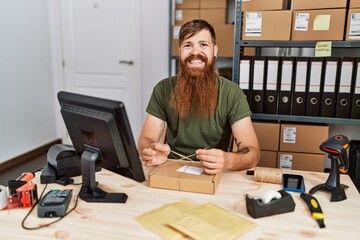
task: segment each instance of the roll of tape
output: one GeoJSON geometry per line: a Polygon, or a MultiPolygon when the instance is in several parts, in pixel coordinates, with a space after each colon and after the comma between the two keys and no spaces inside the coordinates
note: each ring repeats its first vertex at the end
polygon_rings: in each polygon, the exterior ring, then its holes
{"type": "Polygon", "coordinates": [[[6,207],[8,203],[8,199],[7,190],[5,186],[1,185],[0,186],[0,210],[6,207]]]}

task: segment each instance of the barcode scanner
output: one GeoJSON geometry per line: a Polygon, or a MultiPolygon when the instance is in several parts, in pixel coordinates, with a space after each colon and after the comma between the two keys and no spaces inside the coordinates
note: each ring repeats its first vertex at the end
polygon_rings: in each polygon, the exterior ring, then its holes
{"type": "Polygon", "coordinates": [[[331,161],[331,168],[329,176],[326,183],[317,185],[310,190],[309,193],[312,194],[319,190],[324,190],[331,191],[331,197],[330,201],[332,202],[345,200],[346,198],[345,190],[349,187],[340,183],[340,172],[345,173],[347,172],[349,165],[349,161],[347,155],[347,150],[349,146],[349,141],[347,137],[342,135],[337,135],[330,138],[321,144],[320,147],[321,150],[327,153],[331,161]]]}

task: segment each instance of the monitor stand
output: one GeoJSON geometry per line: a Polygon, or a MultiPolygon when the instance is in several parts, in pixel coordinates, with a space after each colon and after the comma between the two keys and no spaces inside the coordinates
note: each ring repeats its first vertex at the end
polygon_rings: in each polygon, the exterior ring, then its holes
{"type": "Polygon", "coordinates": [[[82,186],[79,194],[79,198],[87,202],[92,202],[115,203],[125,203],[128,197],[125,193],[108,193],[98,187],[97,186],[97,182],[95,181],[96,163],[102,160],[100,151],[95,148],[86,145],[86,150],[82,153],[81,158],[82,182],[82,186]]]}

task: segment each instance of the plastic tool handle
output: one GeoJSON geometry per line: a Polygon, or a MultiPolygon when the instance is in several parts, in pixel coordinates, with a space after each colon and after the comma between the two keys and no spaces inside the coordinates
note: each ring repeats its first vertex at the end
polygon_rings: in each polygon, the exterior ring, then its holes
{"type": "Polygon", "coordinates": [[[306,203],[309,208],[313,219],[314,219],[317,221],[320,228],[325,228],[324,219],[324,215],[321,208],[319,203],[316,198],[309,194],[305,193],[301,193],[300,196],[306,203]]]}

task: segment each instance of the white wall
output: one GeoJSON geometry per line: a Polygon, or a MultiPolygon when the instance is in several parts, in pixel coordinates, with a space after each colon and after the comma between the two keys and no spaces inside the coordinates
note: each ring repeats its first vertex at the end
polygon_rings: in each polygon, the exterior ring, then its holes
{"type": "Polygon", "coordinates": [[[0,0],[0,112],[0,163],[27,152],[56,139],[56,134],[55,117],[53,107],[53,84],[52,80],[50,48],[47,2],[46,0],[34,0],[30,1],[12,0],[0,0]]]}

